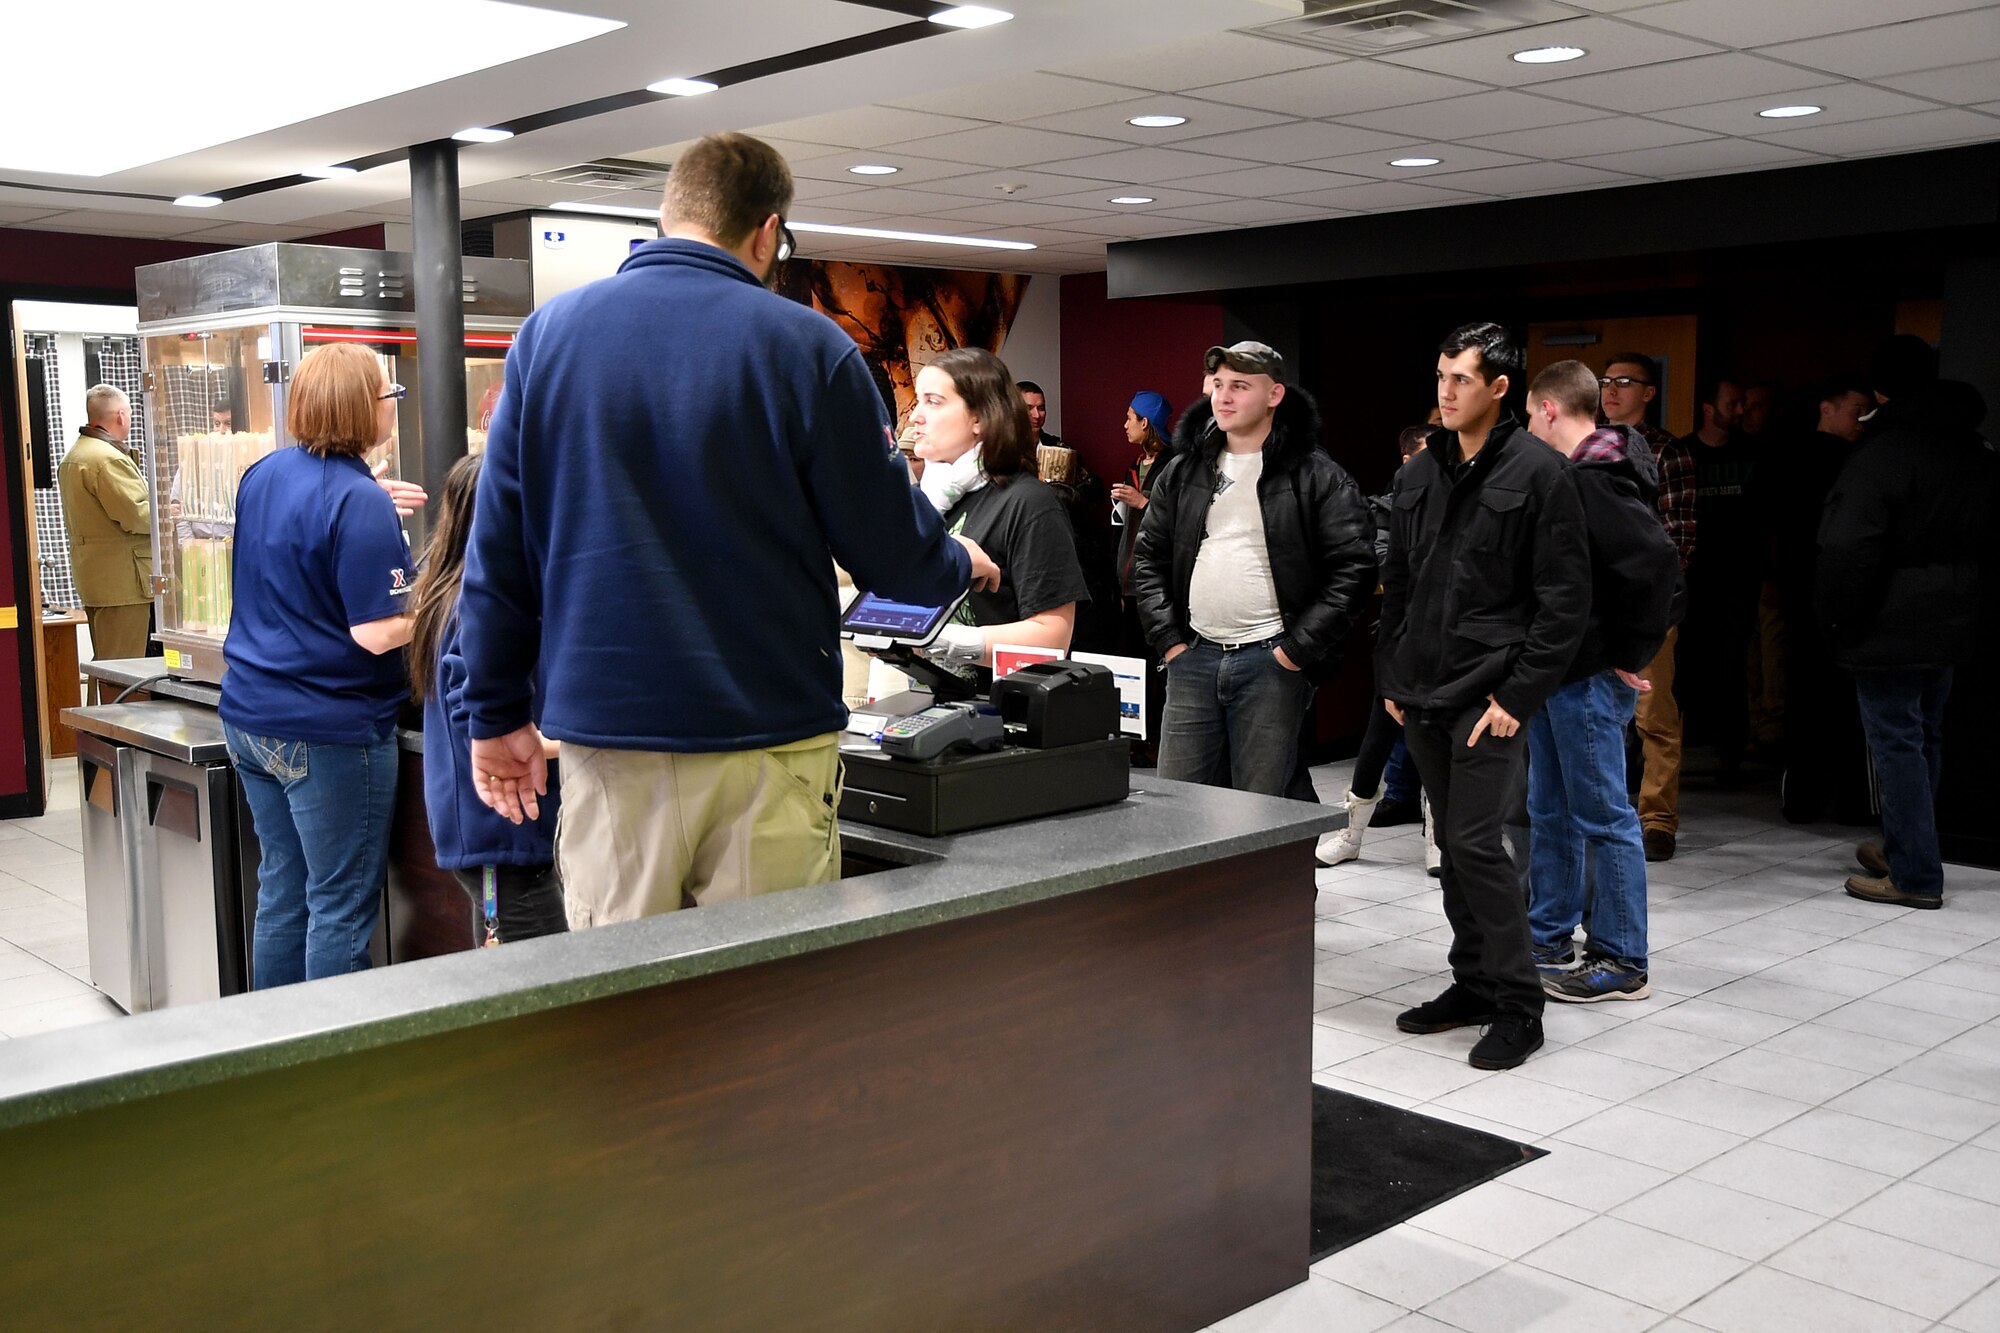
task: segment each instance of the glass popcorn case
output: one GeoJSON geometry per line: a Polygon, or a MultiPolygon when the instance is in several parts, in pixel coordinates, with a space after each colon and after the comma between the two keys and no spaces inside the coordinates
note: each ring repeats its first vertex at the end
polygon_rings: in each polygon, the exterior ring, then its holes
{"type": "MultiPolygon", "coordinates": [[[[276,243],[137,269],[150,486],[153,490],[155,626],[171,675],[219,682],[231,608],[236,490],[243,471],[272,450],[296,445],[284,428],[289,376],[306,353],[325,342],[358,342],[380,357],[390,380],[407,387],[393,436],[366,460],[386,476],[424,475],[420,368],[408,256],[388,252],[276,243]]],[[[529,266],[521,261],[468,258],[464,261],[467,450],[477,452],[498,396],[506,352],[529,309],[529,266]]],[[[405,523],[413,545],[423,542],[421,510],[405,523]]]]}

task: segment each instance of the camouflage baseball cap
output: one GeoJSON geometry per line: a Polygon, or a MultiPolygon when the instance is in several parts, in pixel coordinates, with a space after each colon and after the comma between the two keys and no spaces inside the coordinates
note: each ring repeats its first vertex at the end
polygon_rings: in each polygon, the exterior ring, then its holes
{"type": "Polygon", "coordinates": [[[1226,347],[1218,345],[1209,348],[1205,356],[1205,373],[1212,374],[1222,365],[1226,364],[1232,369],[1243,373],[1269,375],[1272,379],[1283,382],[1285,373],[1284,360],[1276,350],[1265,343],[1245,340],[1226,347]]]}

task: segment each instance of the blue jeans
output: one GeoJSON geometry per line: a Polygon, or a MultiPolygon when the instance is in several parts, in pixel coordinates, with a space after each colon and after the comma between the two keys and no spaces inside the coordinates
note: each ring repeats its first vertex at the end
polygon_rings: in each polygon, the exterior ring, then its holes
{"type": "Polygon", "coordinates": [[[1953,676],[1950,666],[1925,669],[1856,672],[1854,678],[1863,727],[1877,775],[1885,851],[1894,884],[1905,893],[1930,896],[1942,894],[1943,872],[1936,822],[1935,800],[1942,762],[1941,729],[1953,676]]]}
{"type": "Polygon", "coordinates": [[[393,724],[366,745],[351,745],[296,741],[247,733],[225,723],[228,751],[251,810],[261,849],[258,902],[253,942],[253,988],[260,989],[366,969],[370,965],[369,944],[380,909],[397,781],[398,758],[393,724]]]}
{"type": "Polygon", "coordinates": [[[1590,953],[1639,970],[1647,968],[1647,880],[1640,821],[1627,793],[1623,729],[1633,716],[1637,693],[1609,671],[1560,687],[1529,721],[1530,927],[1536,946],[1547,949],[1565,944],[1582,921],[1588,894],[1590,913],[1590,953]]]}
{"type": "Polygon", "coordinates": [[[1274,796],[1285,795],[1297,755],[1301,724],[1315,691],[1304,675],[1281,666],[1269,644],[1251,645],[1232,651],[1199,637],[1166,667],[1167,687],[1162,724],[1158,771],[1160,776],[1274,796]]]}
{"type": "Polygon", "coordinates": [[[1416,801],[1420,793],[1420,784],[1413,763],[1410,759],[1405,741],[1399,734],[1392,749],[1381,779],[1382,794],[1389,801],[1401,804],[1416,801]]]}

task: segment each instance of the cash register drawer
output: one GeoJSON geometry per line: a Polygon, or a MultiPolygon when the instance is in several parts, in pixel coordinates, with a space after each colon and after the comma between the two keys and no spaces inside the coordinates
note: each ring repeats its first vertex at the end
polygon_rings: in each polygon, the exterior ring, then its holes
{"type": "Polygon", "coordinates": [[[1021,821],[1124,800],[1129,793],[1130,745],[1123,738],[1114,738],[1051,749],[1008,748],[991,754],[960,755],[922,763],[893,759],[876,752],[843,754],[847,772],[839,811],[840,819],[929,836],[938,836],[1021,821]]]}

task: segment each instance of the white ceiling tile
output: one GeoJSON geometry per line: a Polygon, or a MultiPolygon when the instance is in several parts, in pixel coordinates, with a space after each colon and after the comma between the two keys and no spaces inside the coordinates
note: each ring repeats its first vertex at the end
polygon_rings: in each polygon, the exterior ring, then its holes
{"type": "Polygon", "coordinates": [[[1907,115],[1806,128],[1788,132],[1756,136],[1770,142],[1836,155],[1910,151],[1964,142],[2000,139],[2000,120],[1967,110],[1954,108],[1933,110],[1907,115]]]}
{"type": "Polygon", "coordinates": [[[1111,146],[1104,140],[1013,126],[993,125],[881,147],[884,152],[902,151],[936,159],[944,159],[987,167],[1022,166],[1106,152],[1111,146]]]}
{"type": "Polygon", "coordinates": [[[1431,179],[1436,186],[1501,196],[1521,196],[1626,183],[1630,179],[1615,173],[1565,162],[1541,162],[1443,175],[1431,179]]]}
{"type": "MultiPolygon", "coordinates": [[[[1083,183],[1078,178],[1023,168],[1002,168],[996,170],[984,171],[927,184],[925,189],[976,199],[1007,200],[1077,204],[1079,200],[1062,196],[1076,195],[1083,183]],[[1001,186],[1019,187],[1004,191],[1001,186]]],[[[1114,187],[1094,192],[1093,197],[1117,192],[1114,187]]]]}
{"type": "Polygon", "coordinates": [[[1062,230],[1095,235],[1113,239],[1121,239],[1178,233],[1196,229],[1199,224],[1192,224],[1186,220],[1164,215],[1148,213],[1134,213],[1065,223],[1062,230]]]}
{"type": "Polygon", "coordinates": [[[2000,116],[2000,101],[1994,101],[1975,105],[1970,109],[1990,115],[2000,116]]]}
{"type": "Polygon", "coordinates": [[[808,179],[843,184],[857,184],[863,187],[879,183],[908,186],[970,173],[976,169],[962,161],[923,157],[911,152],[869,149],[865,150],[842,150],[825,157],[792,162],[790,166],[796,179],[808,179]],[[852,173],[848,168],[864,164],[884,164],[898,166],[898,172],[888,176],[863,176],[852,173]]]}
{"type": "Polygon", "coordinates": [[[1366,61],[1351,61],[1337,66],[1302,70],[1246,81],[1233,82],[1201,89],[1204,98],[1306,117],[1334,117],[1479,92],[1481,85],[1419,71],[1366,61]]]}
{"type": "MultiPolygon", "coordinates": [[[[1150,211],[1171,212],[1194,206],[1216,203],[1232,202],[1231,197],[1223,194],[1158,186],[1137,187],[1116,185],[1103,185],[1093,189],[1051,197],[1042,201],[1082,208],[1098,208],[1105,211],[1122,212],[1133,206],[1108,205],[1111,196],[1136,193],[1150,198],[1155,202],[1145,207],[1150,211]]],[[[1072,180],[1067,183],[1073,188],[1080,182],[1072,180]]]]}
{"type": "Polygon", "coordinates": [[[1346,117],[1353,123],[1398,134],[1440,140],[1457,140],[1469,137],[1574,122],[1598,117],[1597,111],[1514,91],[1494,91],[1471,96],[1346,117]]]}
{"type": "Polygon", "coordinates": [[[1743,135],[1776,133],[1788,128],[1787,121],[1760,118],[1758,112],[1781,103],[1812,104],[1825,108],[1820,114],[1794,122],[1789,127],[1806,128],[1805,119],[1818,126],[1933,109],[1928,102],[1857,83],[1789,90],[1781,97],[1768,94],[1759,97],[1656,112],[1654,118],[1717,132],[1743,135]]]}
{"type": "Polygon", "coordinates": [[[1010,201],[998,201],[970,205],[954,212],[935,215],[939,220],[958,220],[974,227],[985,225],[1002,226],[1039,225],[1060,226],[1075,220],[1084,220],[1105,215],[1115,211],[1111,206],[1100,203],[1096,209],[1010,201]]]}
{"type": "Polygon", "coordinates": [[[836,198],[842,195],[866,190],[868,186],[856,178],[850,177],[846,180],[821,180],[804,176],[794,175],[794,199],[801,201],[814,201],[836,198]]]}
{"type": "Polygon", "coordinates": [[[1136,148],[1089,157],[1076,158],[1049,165],[1053,173],[1118,184],[1177,184],[1191,177],[1241,168],[1242,163],[1229,158],[1163,148],[1136,148]]]}
{"type": "Polygon", "coordinates": [[[1231,225],[1265,225],[1312,220],[1338,215],[1338,211],[1278,200],[1258,199],[1243,199],[1225,203],[1178,209],[1174,215],[1195,221],[1231,225]]]}
{"type": "Polygon", "coordinates": [[[882,106],[860,106],[845,110],[759,127],[748,131],[760,138],[792,139],[847,148],[877,147],[884,144],[979,127],[982,122],[882,106]]]}
{"type": "Polygon", "coordinates": [[[1781,167],[1825,160],[1814,154],[1750,140],[1724,137],[1671,146],[1576,159],[1578,165],[1638,176],[1662,178],[1730,172],[1756,167],[1781,167]]]}
{"type": "Polygon", "coordinates": [[[1677,0],[1627,15],[1632,22],[1673,31],[1732,46],[1747,47],[1817,37],[1966,9],[1979,0],[1677,0]]]}
{"type": "Polygon", "coordinates": [[[1612,13],[1630,10],[1657,3],[1659,0],[1564,0],[1573,7],[1604,13],[1612,13]]]}
{"type": "Polygon", "coordinates": [[[1438,174],[1523,163],[1532,159],[1517,155],[1454,144],[1421,143],[1399,140],[1394,148],[1321,160],[1300,164],[1317,169],[1386,180],[1412,180],[1438,174]],[[1389,165],[1391,159],[1433,157],[1440,160],[1437,166],[1418,168],[1400,168],[1389,165]]]}
{"type": "Polygon", "coordinates": [[[1764,52],[1774,58],[1859,78],[1874,78],[1991,59],[2000,57],[2000,16],[1990,7],[1968,13],[1904,22],[1842,35],[1769,47],[1764,52]]]}
{"type": "MultiPolygon", "coordinates": [[[[986,82],[893,100],[887,104],[913,110],[996,122],[1017,123],[1030,108],[1038,108],[1045,113],[1066,112],[1131,98],[1133,88],[1045,73],[1025,72],[986,82]]],[[[1098,77],[1113,77],[1112,70],[1098,77]]]]}
{"type": "Polygon", "coordinates": [[[966,206],[965,197],[945,193],[885,186],[869,187],[863,194],[842,196],[835,204],[844,210],[877,213],[902,213],[917,214],[952,211],[966,206]]]}
{"type": "Polygon", "coordinates": [[[1202,136],[1284,123],[1288,118],[1281,114],[1201,100],[1185,95],[1153,96],[1092,108],[1030,118],[1017,122],[1032,128],[1091,135],[1145,145],[1173,143],[1202,136]],[[1187,124],[1161,128],[1142,128],[1128,123],[1132,118],[1155,113],[1187,116],[1187,124]]]}
{"type": "Polygon", "coordinates": [[[1322,121],[1297,121],[1287,124],[1192,140],[1183,145],[1189,150],[1237,158],[1247,162],[1291,163],[1367,150],[1399,142],[1396,135],[1322,121]]]}
{"type": "Polygon", "coordinates": [[[1499,134],[1466,141],[1474,146],[1529,156],[1565,160],[1594,155],[1664,146],[1710,137],[1706,131],[1630,116],[1499,134]]]}
{"type": "Polygon", "coordinates": [[[188,210],[178,210],[174,217],[90,210],[76,210],[47,217],[37,221],[37,230],[139,237],[183,237],[194,231],[212,228],[224,224],[217,218],[193,214],[188,210]]]}
{"type": "Polygon", "coordinates": [[[45,218],[53,217],[66,210],[32,207],[0,206],[0,225],[16,226],[45,218]]]}
{"type": "Polygon", "coordinates": [[[1285,201],[1362,212],[1367,212],[1408,207],[1423,207],[1480,202],[1483,196],[1461,191],[1449,190],[1412,182],[1382,181],[1365,185],[1316,192],[1291,198],[1285,201]]]}
{"type": "Polygon", "coordinates": [[[1385,62],[1478,81],[1511,86],[1545,82],[1586,73],[1601,72],[1713,53],[1713,46],[1680,36],[1646,30],[1610,18],[1590,17],[1543,24],[1458,40],[1382,57],[1385,62]],[[1515,51],[1558,44],[1583,48],[1588,55],[1575,61],[1556,64],[1522,64],[1509,58],[1515,51]]]}
{"type": "Polygon", "coordinates": [[[1878,82],[1900,91],[1952,104],[1969,105],[1988,99],[2000,86],[2000,61],[1990,60],[1920,73],[1883,77],[1878,82]]]}
{"type": "Polygon", "coordinates": [[[1825,81],[1822,75],[1744,53],[1729,52],[1657,65],[1564,79],[1536,87],[1537,94],[1617,111],[1646,112],[1804,87],[1825,81]]]}
{"type": "Polygon", "coordinates": [[[882,209],[874,208],[848,208],[816,203],[809,203],[802,206],[795,206],[792,216],[793,220],[844,225],[858,225],[872,222],[885,215],[882,209]]]}
{"type": "Polygon", "coordinates": [[[1286,43],[1230,32],[1224,32],[1127,50],[1095,52],[1074,65],[1052,67],[1059,71],[1160,91],[1178,91],[1210,84],[1267,76],[1301,68],[1339,63],[1341,58],[1286,43]]]}
{"type": "Polygon", "coordinates": [[[1187,182],[1197,189],[1244,198],[1268,198],[1273,196],[1297,194],[1363,183],[1362,178],[1286,165],[1270,165],[1192,178],[1187,182]]]}

